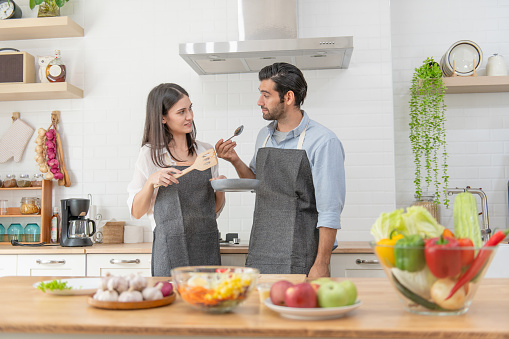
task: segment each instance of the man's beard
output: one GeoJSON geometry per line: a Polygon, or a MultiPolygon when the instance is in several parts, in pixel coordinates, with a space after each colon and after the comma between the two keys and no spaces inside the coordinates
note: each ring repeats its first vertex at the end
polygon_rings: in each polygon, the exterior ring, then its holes
{"type": "Polygon", "coordinates": [[[266,109],[267,111],[267,113],[263,113],[263,118],[266,120],[277,120],[284,116],[284,103],[280,103],[272,110],[270,110],[266,107],[261,107],[262,109],[266,109]]]}

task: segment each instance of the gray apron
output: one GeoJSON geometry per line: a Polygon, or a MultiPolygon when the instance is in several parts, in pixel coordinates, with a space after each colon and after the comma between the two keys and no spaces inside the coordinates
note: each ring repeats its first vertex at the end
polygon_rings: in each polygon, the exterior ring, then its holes
{"type": "Polygon", "coordinates": [[[264,274],[308,274],[315,261],[318,248],[319,232],[317,228],[318,216],[311,167],[305,150],[301,149],[305,134],[303,130],[299,140],[299,145],[297,149],[287,149],[265,148],[268,137],[262,147],[258,150],[256,162],[256,176],[260,182],[257,189],[253,224],[249,245],[249,251],[246,262],[246,266],[257,268],[264,274]]]}
{"type": "MultiPolygon", "coordinates": [[[[152,276],[171,276],[170,270],[175,267],[201,265],[221,265],[218,228],[216,223],[215,200],[215,195],[209,181],[211,177],[211,168],[204,171],[192,171],[178,179],[180,184],[159,187],[154,206],[154,217],[156,224],[152,249],[152,260],[151,264],[152,276]]],[[[188,166],[173,166],[181,171],[188,166]]]]}

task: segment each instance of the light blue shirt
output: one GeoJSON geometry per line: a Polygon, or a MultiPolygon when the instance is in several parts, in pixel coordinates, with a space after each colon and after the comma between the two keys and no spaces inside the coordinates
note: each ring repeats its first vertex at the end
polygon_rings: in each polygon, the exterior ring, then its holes
{"type": "Polygon", "coordinates": [[[306,151],[311,167],[318,215],[318,222],[317,227],[325,227],[337,229],[341,229],[340,217],[344,204],[346,192],[345,181],[344,158],[344,152],[343,147],[340,141],[332,131],[320,124],[310,119],[303,110],[303,118],[298,126],[287,134],[285,139],[277,143],[273,135],[278,121],[273,121],[259,132],[255,146],[255,152],[252,160],[250,164],[250,168],[256,175],[256,158],[258,150],[262,147],[268,134],[270,136],[266,146],[281,149],[296,149],[300,134],[306,129],[305,137],[302,148],[306,151]]]}

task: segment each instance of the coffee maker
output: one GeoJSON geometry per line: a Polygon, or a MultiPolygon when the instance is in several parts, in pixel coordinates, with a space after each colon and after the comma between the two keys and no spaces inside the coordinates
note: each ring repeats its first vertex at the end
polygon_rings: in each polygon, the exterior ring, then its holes
{"type": "Polygon", "coordinates": [[[90,203],[90,199],[81,199],[77,198],[75,199],[65,199],[61,200],[62,221],[61,228],[60,245],[66,247],[77,247],[92,246],[93,244],[90,238],[96,231],[95,221],[84,218],[87,215],[90,203]],[[89,224],[92,224],[92,232],[91,234],[89,224]]]}

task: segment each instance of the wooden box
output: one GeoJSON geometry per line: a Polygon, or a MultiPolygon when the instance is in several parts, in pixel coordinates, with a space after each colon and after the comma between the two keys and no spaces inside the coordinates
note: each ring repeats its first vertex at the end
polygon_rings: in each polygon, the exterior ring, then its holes
{"type": "Polygon", "coordinates": [[[106,244],[119,244],[124,242],[124,228],[125,222],[108,222],[103,226],[102,230],[103,238],[103,243],[106,244]]]}
{"type": "Polygon", "coordinates": [[[35,83],[35,60],[33,56],[26,52],[0,52],[0,83],[35,83]]]}

